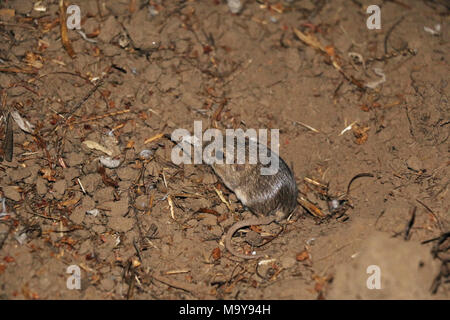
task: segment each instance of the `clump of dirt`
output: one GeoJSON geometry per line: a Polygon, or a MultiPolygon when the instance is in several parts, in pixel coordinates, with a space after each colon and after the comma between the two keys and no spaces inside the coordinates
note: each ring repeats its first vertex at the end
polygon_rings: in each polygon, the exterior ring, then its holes
{"type": "Polygon", "coordinates": [[[340,266],[335,275],[332,288],[328,297],[332,299],[429,299],[433,297],[430,289],[436,275],[440,269],[440,263],[431,256],[429,250],[418,243],[408,242],[401,239],[394,239],[383,233],[378,232],[362,243],[362,249],[350,263],[340,266]],[[375,278],[379,276],[379,281],[375,278]]]}
{"type": "Polygon", "coordinates": [[[37,2],[17,0],[0,3],[0,91],[1,95],[0,156],[0,298],[7,299],[273,299],[409,298],[448,299],[449,166],[448,157],[449,119],[449,7],[445,1],[371,1],[381,7],[381,29],[367,29],[367,1],[246,1],[240,11],[233,14],[225,1],[75,1],[80,10],[80,30],[65,30],[61,21],[77,21],[55,0],[37,2]],[[206,165],[176,164],[172,161],[173,143],[165,136],[182,127],[192,133],[195,121],[200,121],[203,129],[280,129],[279,153],[296,174],[302,203],[286,225],[257,226],[235,233],[234,246],[246,254],[254,249],[269,256],[261,261],[243,261],[226,252],[222,237],[233,223],[252,216],[206,165]],[[380,266],[381,289],[367,290],[368,265],[380,266]]]}

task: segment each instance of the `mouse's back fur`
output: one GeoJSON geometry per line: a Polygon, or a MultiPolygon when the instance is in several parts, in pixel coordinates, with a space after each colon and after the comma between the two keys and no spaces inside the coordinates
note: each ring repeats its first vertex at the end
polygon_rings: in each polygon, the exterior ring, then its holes
{"type": "MultiPolygon", "coordinates": [[[[214,171],[221,179],[226,186],[236,194],[237,198],[255,214],[267,216],[274,215],[277,221],[284,219],[294,210],[297,204],[297,199],[298,191],[294,175],[291,170],[283,160],[274,152],[264,145],[257,143],[258,147],[266,151],[271,160],[278,158],[278,170],[273,174],[265,175],[261,174],[261,168],[268,168],[270,164],[264,165],[259,161],[255,164],[250,164],[249,143],[249,139],[245,139],[245,146],[240,145],[236,142],[237,147],[245,147],[246,153],[245,164],[237,164],[236,161],[232,164],[221,164],[215,163],[211,164],[214,171]]],[[[224,149],[222,156],[226,155],[226,143],[224,149]]]]}

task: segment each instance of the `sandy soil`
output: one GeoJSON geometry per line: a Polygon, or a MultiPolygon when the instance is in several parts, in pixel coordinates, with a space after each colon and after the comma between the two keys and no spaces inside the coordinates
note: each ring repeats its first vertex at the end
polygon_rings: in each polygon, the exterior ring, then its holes
{"type": "MultiPolygon", "coordinates": [[[[392,298],[449,299],[449,110],[449,6],[447,1],[314,0],[282,1],[247,1],[239,14],[232,14],[224,0],[197,1],[72,1],[80,7],[82,34],[70,29],[67,34],[74,54],[63,46],[60,25],[59,1],[50,0],[34,6],[33,1],[2,1],[0,5],[0,84],[2,99],[0,185],[4,206],[0,220],[0,299],[295,299],[392,298]],[[252,215],[205,165],[174,165],[171,160],[172,143],[160,135],[180,128],[193,129],[194,121],[202,121],[204,128],[280,129],[280,155],[293,167],[306,208],[300,206],[279,236],[256,250],[267,255],[263,262],[242,260],[230,255],[223,246],[223,235],[233,223],[252,215]],[[372,3],[381,7],[381,30],[368,30],[366,7],[372,3]],[[79,266],[81,273],[81,289],[67,289],[68,266],[79,266]],[[381,273],[381,290],[367,288],[368,266],[378,266],[381,273]],[[21,118],[7,122],[13,134],[12,161],[7,161],[10,154],[6,116],[10,112],[21,118]],[[340,211],[331,215],[326,199],[345,199],[340,211]],[[105,168],[98,159],[109,156],[120,161],[119,167],[105,168]],[[299,39],[297,30],[316,42],[316,46],[299,39]],[[373,175],[355,179],[346,194],[350,179],[363,172],[373,175]]],[[[235,233],[234,245],[245,253],[251,250],[251,237],[269,239],[281,229],[274,224],[235,233]]]]}

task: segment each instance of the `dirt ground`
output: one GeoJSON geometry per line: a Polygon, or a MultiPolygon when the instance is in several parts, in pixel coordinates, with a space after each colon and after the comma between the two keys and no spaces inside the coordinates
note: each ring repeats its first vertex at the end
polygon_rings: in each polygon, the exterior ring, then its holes
{"type": "Polygon", "coordinates": [[[0,3],[0,84],[2,100],[0,185],[3,204],[0,222],[0,299],[449,299],[449,237],[449,62],[449,3],[444,0],[351,0],[244,1],[240,13],[232,14],[225,0],[143,1],[73,1],[81,10],[81,32],[60,30],[64,17],[56,0],[34,2],[21,0],[0,3]],[[205,165],[175,165],[171,160],[172,143],[163,136],[181,127],[193,132],[194,121],[202,121],[203,128],[280,129],[280,156],[294,169],[303,203],[283,229],[275,224],[244,229],[234,235],[233,245],[242,252],[251,252],[251,237],[273,241],[254,249],[267,255],[267,259],[245,261],[230,255],[223,245],[224,234],[234,222],[253,216],[205,165]],[[366,28],[368,4],[381,7],[381,30],[366,28]],[[377,266],[381,276],[381,290],[367,288],[372,266],[377,266]],[[67,283],[77,284],[67,269],[73,265],[80,270],[81,289],[69,289],[67,283]],[[338,212],[330,213],[326,199],[341,199],[338,212]],[[11,153],[10,128],[13,134],[12,161],[7,161],[11,153]],[[355,178],[347,192],[350,179],[362,173],[372,174],[355,178]]]}

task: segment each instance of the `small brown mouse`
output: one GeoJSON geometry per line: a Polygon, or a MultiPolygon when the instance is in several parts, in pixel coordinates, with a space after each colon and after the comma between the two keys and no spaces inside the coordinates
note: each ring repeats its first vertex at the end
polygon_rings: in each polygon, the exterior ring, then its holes
{"type": "MultiPolygon", "coordinates": [[[[259,216],[235,223],[228,231],[225,237],[225,246],[229,252],[238,257],[246,259],[253,259],[262,257],[262,255],[248,255],[237,252],[232,246],[231,239],[235,232],[241,228],[253,225],[265,225],[283,220],[289,216],[297,206],[297,201],[298,191],[294,175],[291,170],[283,160],[274,152],[264,145],[253,141],[257,145],[259,152],[264,152],[271,161],[267,164],[263,164],[249,153],[249,139],[245,139],[245,147],[242,142],[236,141],[237,148],[244,147],[246,152],[245,162],[241,164],[237,164],[236,157],[233,164],[226,164],[212,163],[211,166],[215,172],[229,189],[234,192],[240,201],[255,214],[259,216]],[[273,163],[277,163],[278,168],[270,174],[262,174],[261,168],[269,168],[273,163]]],[[[224,158],[224,154],[220,154],[220,151],[216,151],[216,158],[224,158]]],[[[225,153],[229,144],[225,143],[225,153]]]]}
{"type": "Polygon", "coordinates": [[[255,217],[235,223],[228,231],[225,237],[225,245],[228,251],[238,257],[246,259],[260,258],[262,255],[247,255],[239,253],[232,247],[231,240],[235,232],[241,228],[253,225],[265,225],[285,219],[293,212],[297,205],[298,191],[294,175],[289,167],[278,155],[265,145],[247,137],[241,139],[219,134],[215,135],[212,141],[202,141],[195,137],[179,135],[175,137],[167,137],[177,143],[183,141],[187,144],[179,147],[190,155],[192,151],[187,151],[193,146],[197,157],[211,166],[215,173],[229,189],[235,193],[238,199],[258,217],[255,217]],[[195,146],[200,147],[200,150],[195,151],[195,146]]]}

